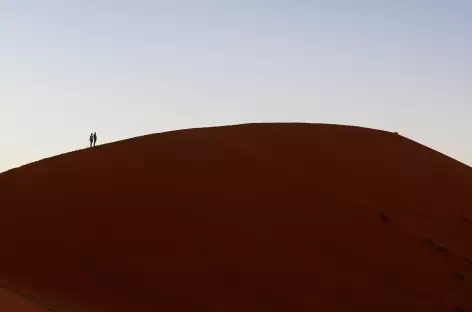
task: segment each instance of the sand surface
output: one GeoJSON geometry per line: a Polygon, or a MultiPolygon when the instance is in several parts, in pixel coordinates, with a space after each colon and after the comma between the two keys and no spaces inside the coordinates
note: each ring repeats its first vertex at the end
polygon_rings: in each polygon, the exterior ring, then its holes
{"type": "MultiPolygon", "coordinates": [[[[472,168],[400,135],[382,131],[346,126],[299,124],[250,124],[237,126],[188,130],[146,136],[57,156],[0,174],[0,282],[55,312],[114,311],[209,311],[213,312],[342,311],[472,311],[472,168]]],[[[5,312],[10,300],[0,293],[0,310],[5,312]]],[[[17,308],[18,312],[37,311],[17,308]]]]}
{"type": "Polygon", "coordinates": [[[42,308],[35,303],[23,297],[5,289],[0,288],[0,311],[5,312],[50,312],[46,309],[42,308]]]}

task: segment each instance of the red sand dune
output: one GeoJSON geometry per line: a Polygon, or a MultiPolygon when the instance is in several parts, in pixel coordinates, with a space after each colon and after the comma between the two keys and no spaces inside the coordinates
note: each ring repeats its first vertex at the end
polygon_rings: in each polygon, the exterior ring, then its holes
{"type": "Polygon", "coordinates": [[[42,308],[33,302],[19,295],[13,293],[5,289],[0,288],[0,311],[5,312],[48,312],[48,310],[42,308]]]}
{"type": "Polygon", "coordinates": [[[472,311],[472,168],[399,135],[382,131],[346,126],[301,124],[250,124],[237,126],[186,130],[146,136],[54,157],[0,174],[0,247],[0,279],[3,284],[56,312],[111,311],[396,311],[472,311]]]}

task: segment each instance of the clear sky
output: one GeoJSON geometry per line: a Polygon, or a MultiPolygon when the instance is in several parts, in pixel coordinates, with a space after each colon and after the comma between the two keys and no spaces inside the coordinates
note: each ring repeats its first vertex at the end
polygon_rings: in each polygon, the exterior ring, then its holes
{"type": "Polygon", "coordinates": [[[96,130],[102,143],[145,134],[183,128],[251,122],[290,121],[350,124],[395,131],[440,151],[468,164],[472,164],[472,2],[467,0],[110,0],[0,0],[0,172],[28,162],[87,146],[89,133],[96,130]]]}

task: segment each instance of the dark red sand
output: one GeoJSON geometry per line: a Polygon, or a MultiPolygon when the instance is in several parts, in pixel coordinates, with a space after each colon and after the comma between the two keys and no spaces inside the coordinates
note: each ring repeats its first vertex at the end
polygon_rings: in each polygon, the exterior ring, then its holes
{"type": "Polygon", "coordinates": [[[472,311],[472,168],[401,136],[387,132],[347,126],[297,124],[250,124],[246,125],[180,131],[146,136],[46,159],[0,175],[0,279],[10,289],[24,293],[37,302],[58,312],[107,311],[271,311],[472,311]]]}
{"type": "Polygon", "coordinates": [[[36,304],[18,295],[4,289],[0,288],[0,311],[5,312],[48,312],[48,310],[42,308],[36,304]]]}

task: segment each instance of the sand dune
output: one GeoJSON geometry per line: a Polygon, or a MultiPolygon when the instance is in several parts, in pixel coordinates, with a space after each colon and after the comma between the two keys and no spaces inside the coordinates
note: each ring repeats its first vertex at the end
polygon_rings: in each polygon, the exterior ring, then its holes
{"type": "Polygon", "coordinates": [[[48,312],[48,310],[42,308],[33,302],[29,300],[0,287],[0,311],[11,312],[48,312]]]}
{"type": "MultiPolygon", "coordinates": [[[[249,124],[236,126],[187,130],[145,136],[50,158],[6,172],[0,176],[0,247],[0,279],[4,285],[26,294],[36,302],[57,312],[108,311],[370,311],[472,311],[472,168],[399,135],[387,132],[348,126],[297,124],[249,124]]],[[[0,311],[5,300],[0,297],[0,311]]]]}

